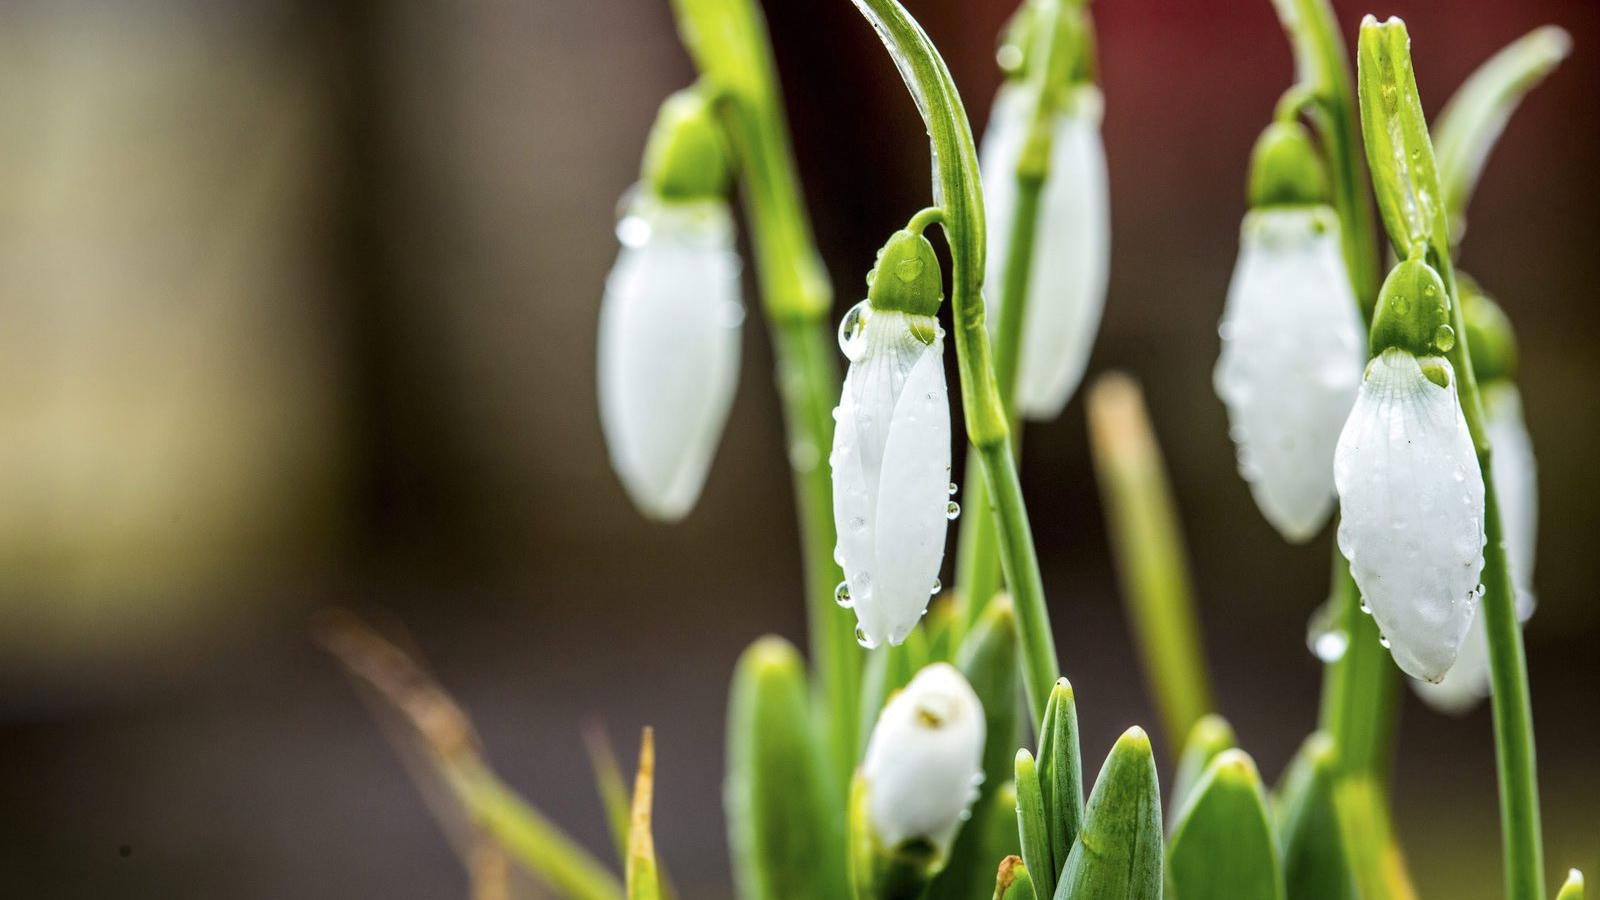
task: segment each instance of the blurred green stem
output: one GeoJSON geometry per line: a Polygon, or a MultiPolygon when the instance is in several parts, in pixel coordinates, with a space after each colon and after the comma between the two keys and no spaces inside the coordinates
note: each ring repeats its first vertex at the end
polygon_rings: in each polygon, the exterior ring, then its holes
{"type": "MultiPolygon", "coordinates": [[[[1370,319],[1379,287],[1378,236],[1368,194],[1349,57],[1329,0],[1272,0],[1293,47],[1299,79],[1286,96],[1312,122],[1326,157],[1346,266],[1364,317],[1370,319]]],[[[1348,564],[1334,548],[1334,594],[1348,643],[1343,658],[1327,664],[1319,729],[1330,734],[1339,748],[1344,772],[1370,772],[1382,780],[1394,728],[1397,677],[1375,625],[1360,610],[1360,595],[1348,573],[1348,564]]]]}
{"type": "Polygon", "coordinates": [[[1048,696],[1059,670],[1035,549],[1011,449],[1008,416],[996,378],[986,327],[982,292],[985,246],[984,215],[976,152],[970,124],[948,68],[925,33],[896,0],[854,0],[887,47],[920,109],[932,143],[939,197],[945,212],[942,224],[952,259],[952,312],[967,436],[983,465],[997,516],[1002,571],[1013,596],[1018,619],[1025,686],[1034,722],[1042,721],[1048,696]]]}
{"type": "Polygon", "coordinates": [[[743,186],[763,303],[773,340],[804,556],[811,658],[818,691],[824,703],[836,794],[843,803],[857,743],[860,656],[854,645],[852,620],[834,605],[833,594],[842,574],[832,558],[836,541],[832,516],[832,485],[825,457],[832,442],[832,409],[839,395],[839,379],[830,324],[831,289],[814,244],[792,155],[765,22],[755,0],[673,0],[682,37],[721,106],[743,186]]]}
{"type": "Polygon", "coordinates": [[[1103,377],[1090,388],[1088,404],[1091,444],[1124,595],[1151,692],[1160,713],[1169,751],[1176,757],[1195,723],[1214,709],[1177,514],[1149,418],[1138,386],[1127,376],[1115,373],[1103,377]]]}
{"type": "Polygon", "coordinates": [[[1532,717],[1522,636],[1515,609],[1515,590],[1508,567],[1487,434],[1451,257],[1451,234],[1430,136],[1416,87],[1407,30],[1399,18],[1380,23],[1369,15],[1362,23],[1358,51],[1358,74],[1366,149],[1384,222],[1397,254],[1405,258],[1420,253],[1445,281],[1456,339],[1446,354],[1454,369],[1458,396],[1476,449],[1485,490],[1485,535],[1482,607],[1489,645],[1493,716],[1498,769],[1507,900],[1535,900],[1544,896],[1542,846],[1532,717]]]}

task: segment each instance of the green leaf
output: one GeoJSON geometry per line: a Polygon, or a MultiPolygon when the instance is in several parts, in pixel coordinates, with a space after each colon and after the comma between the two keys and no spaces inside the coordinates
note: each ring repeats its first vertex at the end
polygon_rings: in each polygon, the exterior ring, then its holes
{"type": "Polygon", "coordinates": [[[1004,858],[999,866],[993,900],[1034,900],[1035,894],[1033,883],[1026,866],[1019,856],[1011,855],[1004,858]]]}
{"type": "Polygon", "coordinates": [[[1282,851],[1287,900],[1355,900],[1354,885],[1343,850],[1333,798],[1333,790],[1337,775],[1337,752],[1331,738],[1319,732],[1309,736],[1286,770],[1273,807],[1276,814],[1278,840],[1282,851]]]}
{"type": "Polygon", "coordinates": [[[1122,734],[1104,763],[1088,801],[1082,827],[1070,853],[1054,896],[1055,900],[1159,900],[1162,894],[1162,832],[1158,779],[1148,736],[1137,726],[1122,734]]]}
{"type": "Polygon", "coordinates": [[[651,827],[654,785],[654,751],[653,730],[647,726],[643,732],[631,806],[626,872],[626,888],[628,900],[661,900],[662,896],[651,827]]]}
{"type": "Polygon", "coordinates": [[[1084,810],[1082,768],[1074,692],[1068,680],[1062,677],[1056,683],[1049,698],[1040,736],[1038,765],[1049,830],[1053,865],[1052,872],[1058,872],[1065,866],[1068,855],[1080,829],[1084,810]]]}
{"type": "Polygon", "coordinates": [[[1180,756],[1171,793],[1170,809],[1174,823],[1194,788],[1213,760],[1224,751],[1237,746],[1237,739],[1229,723],[1221,715],[1211,714],[1200,718],[1189,731],[1180,756]]]}
{"type": "Polygon", "coordinates": [[[1169,875],[1178,900],[1283,900],[1285,892],[1277,844],[1269,819],[1262,783],[1253,760],[1241,750],[1229,749],[1215,757],[1179,814],[1169,853],[1169,875]]]}
{"type": "Polygon", "coordinates": [[[1020,849],[1012,813],[1014,804],[1001,796],[1012,774],[1013,749],[1020,742],[1020,681],[1015,614],[1008,598],[996,597],[963,640],[955,662],[983,704],[985,720],[984,780],[972,810],[972,818],[962,827],[952,847],[948,864],[929,889],[928,900],[976,900],[990,895],[989,873],[996,860],[1020,849]]]}
{"type": "Polygon", "coordinates": [[[617,849],[619,861],[626,865],[629,827],[629,795],[614,752],[603,730],[597,726],[584,732],[586,746],[607,825],[617,849]]]}
{"type": "Polygon", "coordinates": [[[805,671],[797,651],[783,639],[769,636],[756,641],[741,657],[734,676],[728,723],[728,770],[724,794],[733,869],[741,897],[751,900],[837,900],[848,895],[844,836],[835,830],[837,819],[828,808],[820,745],[813,732],[805,671]]]}
{"type": "Polygon", "coordinates": [[[1377,782],[1365,776],[1346,776],[1334,787],[1334,802],[1340,834],[1361,900],[1417,900],[1399,848],[1393,837],[1393,828],[1386,802],[1377,782]]]}
{"type": "Polygon", "coordinates": [[[1017,794],[1017,821],[1022,851],[1022,857],[1030,872],[1036,873],[1035,890],[1039,898],[1054,896],[1055,884],[1054,869],[1051,857],[1050,839],[1039,778],[1034,758],[1026,749],[1019,749],[1015,759],[1015,782],[1017,794]]]}
{"type": "Polygon", "coordinates": [[[1464,213],[1489,155],[1519,103],[1571,52],[1571,35],[1557,26],[1544,26],[1516,40],[1479,67],[1448,101],[1435,121],[1436,149],[1446,208],[1457,239],[1464,233],[1464,213]]]}
{"type": "Polygon", "coordinates": [[[1585,892],[1583,874],[1577,869],[1570,869],[1566,880],[1558,892],[1557,900],[1583,900],[1585,892]]]}

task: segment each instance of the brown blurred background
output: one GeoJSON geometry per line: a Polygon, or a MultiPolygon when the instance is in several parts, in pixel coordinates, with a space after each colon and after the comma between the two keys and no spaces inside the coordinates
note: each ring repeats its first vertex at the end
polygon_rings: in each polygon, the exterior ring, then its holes
{"type": "MultiPolygon", "coordinates": [[[[512,783],[594,849],[608,848],[578,733],[599,720],[626,746],[645,722],[658,727],[660,849],[688,898],[728,895],[718,788],[726,681],[739,649],[764,630],[803,639],[796,541],[765,333],[747,327],[744,380],[703,500],[688,522],[670,529],[641,521],[608,471],[594,408],[593,335],[600,285],[614,255],[613,205],[633,179],[655,104],[694,77],[662,0],[0,2],[0,895],[48,898],[463,897],[461,868],[349,684],[306,638],[312,611],[346,604],[407,632],[477,719],[493,760],[512,783]]],[[[1288,549],[1257,514],[1238,477],[1210,380],[1250,146],[1292,69],[1268,0],[1099,0],[1115,238],[1110,298],[1092,369],[1127,368],[1144,381],[1183,510],[1222,707],[1272,778],[1313,723],[1319,670],[1303,645],[1306,619],[1325,591],[1328,541],[1288,549]]],[[[1347,35],[1368,10],[1409,20],[1424,102],[1435,111],[1470,69],[1512,38],[1549,21],[1573,31],[1576,53],[1515,117],[1474,202],[1464,262],[1514,316],[1524,349],[1523,386],[1543,481],[1538,612],[1528,630],[1551,868],[1600,869],[1600,766],[1596,762],[1600,557],[1586,545],[1600,519],[1600,348],[1597,99],[1600,11],[1591,0],[1396,0],[1383,8],[1337,2],[1347,35]]],[[[818,238],[843,308],[858,299],[874,249],[928,197],[926,148],[912,107],[875,37],[846,0],[766,3],[818,238]]],[[[1120,728],[1151,719],[1113,583],[1077,402],[1059,422],[1029,428],[1024,476],[1065,666],[1081,696],[1086,758],[1098,759],[1120,728]]],[[[1497,897],[1498,837],[1488,711],[1442,719],[1406,696],[1395,785],[1400,826],[1425,897],[1497,897]]],[[[1011,0],[915,0],[909,4],[944,51],[980,129],[998,80],[992,49],[1011,0]]]]}

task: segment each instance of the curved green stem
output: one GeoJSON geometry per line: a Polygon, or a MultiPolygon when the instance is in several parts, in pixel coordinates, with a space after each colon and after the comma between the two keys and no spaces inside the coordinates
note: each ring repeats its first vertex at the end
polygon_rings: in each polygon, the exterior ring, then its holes
{"type": "Polygon", "coordinates": [[[1346,636],[1346,648],[1337,660],[1329,664],[1324,682],[1318,728],[1332,736],[1338,749],[1337,765],[1339,773],[1366,777],[1381,787],[1386,785],[1391,763],[1399,684],[1390,655],[1381,645],[1381,635],[1373,618],[1360,610],[1360,592],[1350,574],[1348,563],[1335,547],[1333,554],[1333,583],[1329,601],[1337,604],[1339,627],[1346,636]]]}
{"type": "Polygon", "coordinates": [[[754,0],[674,0],[680,33],[718,99],[737,162],[749,217],[763,304],[772,334],[795,490],[804,559],[811,654],[819,694],[826,707],[831,757],[841,802],[855,757],[860,660],[853,638],[853,623],[833,603],[834,588],[843,576],[832,558],[836,539],[832,517],[832,486],[825,457],[832,442],[832,409],[839,395],[839,379],[829,319],[832,303],[831,290],[814,244],[793,159],[764,18],[754,0]]]}
{"type": "Polygon", "coordinates": [[[1370,317],[1380,283],[1375,226],[1366,192],[1367,178],[1360,164],[1361,157],[1354,96],[1348,54],[1329,0],[1272,0],[1293,46],[1297,65],[1297,87],[1304,89],[1312,98],[1306,109],[1328,156],[1334,203],[1341,222],[1341,240],[1347,267],[1364,311],[1370,317]]]}
{"type": "Polygon", "coordinates": [[[1516,40],[1479,67],[1457,90],[1437,117],[1435,147],[1447,216],[1454,230],[1452,237],[1458,242],[1464,230],[1464,214],[1490,152],[1519,104],[1571,51],[1571,36],[1558,26],[1544,26],[1516,40]]]}
{"type": "Polygon", "coordinates": [[[1018,617],[1025,687],[1035,722],[1042,720],[1048,695],[1059,671],[1035,550],[1010,445],[1010,429],[986,332],[982,282],[984,273],[985,223],[976,152],[970,125],[951,75],[930,39],[896,0],[854,0],[882,38],[919,107],[933,145],[937,181],[935,194],[945,211],[943,226],[952,259],[952,312],[967,436],[984,466],[988,490],[994,499],[1003,571],[1012,592],[1018,617]]]}
{"type": "Polygon", "coordinates": [[[1507,900],[1535,900],[1544,896],[1542,846],[1531,708],[1522,637],[1515,610],[1515,590],[1508,568],[1491,462],[1492,449],[1487,435],[1451,258],[1450,231],[1433,149],[1417,91],[1410,53],[1410,40],[1403,22],[1395,18],[1380,24],[1370,16],[1362,23],[1358,55],[1362,121],[1368,156],[1384,220],[1397,253],[1403,256],[1419,248],[1443,278],[1449,298],[1456,339],[1447,355],[1455,371],[1458,394],[1477,453],[1486,495],[1482,610],[1489,644],[1493,715],[1497,757],[1507,900]]]}

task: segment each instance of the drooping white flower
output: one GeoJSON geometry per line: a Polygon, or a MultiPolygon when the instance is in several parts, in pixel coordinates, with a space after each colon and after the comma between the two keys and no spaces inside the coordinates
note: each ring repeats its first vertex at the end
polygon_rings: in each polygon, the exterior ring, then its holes
{"type": "Polygon", "coordinates": [[[728,415],[737,382],[743,313],[739,285],[740,263],[733,244],[733,223],[725,203],[720,201],[672,202],[642,195],[617,227],[622,249],[607,281],[599,323],[598,380],[601,421],[612,464],[637,507],[649,517],[671,521],[685,516],[699,496],[728,415]]]}
{"type": "MultiPolygon", "coordinates": [[[[1516,609],[1519,621],[1526,622],[1533,612],[1537,602],[1531,584],[1534,562],[1537,519],[1537,478],[1532,446],[1523,418],[1520,395],[1515,385],[1507,380],[1480,386],[1486,415],[1485,423],[1493,450],[1491,466],[1499,499],[1502,532],[1516,595],[1516,609]]],[[[1420,697],[1434,708],[1447,713],[1464,713],[1489,694],[1490,676],[1486,628],[1482,612],[1475,617],[1455,663],[1443,680],[1437,684],[1412,680],[1420,697]]]]}
{"type": "Polygon", "coordinates": [[[1365,360],[1365,330],[1341,254],[1337,215],[1327,206],[1280,206],[1249,212],[1241,230],[1241,246],[1221,325],[1222,351],[1214,372],[1214,389],[1227,408],[1239,466],[1263,515],[1288,540],[1301,543],[1318,533],[1334,506],[1332,461],[1339,434],[1355,399],[1365,360]]]}
{"type": "Polygon", "coordinates": [[[831,455],[835,522],[838,539],[836,555],[847,580],[840,590],[840,603],[852,606],[858,619],[857,639],[865,646],[901,643],[923,615],[936,584],[948,526],[951,439],[948,394],[942,358],[944,334],[933,318],[890,309],[874,309],[864,302],[851,311],[840,331],[841,343],[850,362],[839,405],[831,455]]]}
{"type": "Polygon", "coordinates": [[[1391,346],[1371,362],[1335,452],[1334,478],[1342,509],[1337,542],[1399,668],[1416,678],[1438,683],[1451,668],[1477,610],[1484,545],[1484,486],[1473,445],[1454,387],[1454,372],[1447,360],[1429,356],[1427,373],[1412,352],[1391,346]]]}
{"type": "Polygon", "coordinates": [[[985,741],[985,721],[982,703],[960,672],[948,663],[936,663],[923,668],[905,688],[887,701],[872,732],[861,769],[869,822],[879,843],[891,849],[909,840],[922,839],[947,850],[977,794],[982,778],[982,758],[985,741]]]}
{"type": "MultiPolygon", "coordinates": [[[[1076,86],[1063,110],[1055,115],[1048,176],[1042,188],[1018,360],[1016,395],[1017,410],[1032,420],[1048,420],[1058,416],[1081,382],[1104,309],[1110,250],[1109,202],[1105,156],[1100,129],[1104,99],[1094,85],[1076,86]]],[[[1027,84],[1006,84],[997,95],[980,152],[988,234],[985,282],[990,324],[998,323],[1013,215],[1017,202],[1016,166],[1025,143],[1033,111],[1034,89],[1027,84]]]]}

